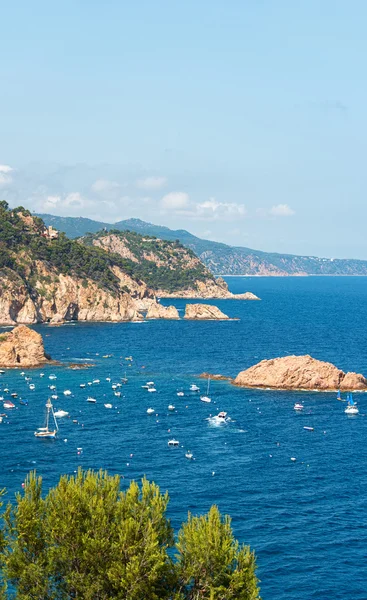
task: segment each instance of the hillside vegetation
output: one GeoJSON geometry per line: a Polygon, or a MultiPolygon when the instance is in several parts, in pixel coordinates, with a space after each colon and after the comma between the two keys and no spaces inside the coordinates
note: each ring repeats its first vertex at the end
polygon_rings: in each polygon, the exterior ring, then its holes
{"type": "Polygon", "coordinates": [[[69,275],[82,279],[94,281],[100,287],[113,293],[121,291],[121,278],[116,275],[116,267],[138,283],[142,282],[152,289],[166,289],[170,291],[180,290],[193,285],[196,280],[215,279],[191,250],[186,249],[179,243],[162,241],[151,237],[147,238],[134,233],[121,235],[121,242],[129,251],[125,257],[105,245],[102,241],[106,234],[102,232],[95,236],[89,235],[78,241],[70,239],[62,232],[57,239],[50,240],[42,236],[45,226],[43,220],[35,216],[22,207],[10,210],[6,202],[0,202],[0,269],[10,269],[23,279],[31,281],[37,270],[37,261],[41,261],[56,272],[65,275],[69,275]]]}
{"type": "Polygon", "coordinates": [[[143,236],[131,231],[123,232],[113,229],[107,232],[101,231],[95,234],[90,233],[79,240],[85,247],[102,249],[110,253],[117,262],[117,256],[124,261],[125,269],[128,264],[129,274],[144,281],[152,290],[164,290],[171,292],[188,289],[194,285],[196,281],[214,281],[214,277],[198,258],[191,249],[185,248],[180,242],[164,240],[151,236],[143,236]]]}
{"type": "Polygon", "coordinates": [[[283,276],[292,275],[367,275],[367,260],[321,258],[313,256],[302,256],[258,251],[245,247],[235,247],[213,241],[201,239],[184,230],[174,230],[142,221],[138,219],[129,219],[118,222],[112,225],[83,218],[61,217],[50,215],[42,215],[46,223],[54,225],[58,229],[64,231],[71,237],[83,236],[89,231],[94,232],[103,228],[134,231],[143,235],[155,236],[161,239],[170,240],[178,240],[186,247],[191,249],[214,275],[276,275],[283,276]]]}

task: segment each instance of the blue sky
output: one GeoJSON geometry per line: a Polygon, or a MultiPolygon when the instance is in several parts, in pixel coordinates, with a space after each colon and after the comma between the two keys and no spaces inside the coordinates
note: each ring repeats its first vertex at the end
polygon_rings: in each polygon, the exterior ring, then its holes
{"type": "Polygon", "coordinates": [[[328,256],[367,258],[367,242],[364,223],[367,217],[366,186],[367,125],[366,110],[367,3],[362,0],[202,0],[98,1],[64,0],[60,2],[15,0],[2,6],[0,29],[0,196],[13,204],[22,204],[40,212],[96,218],[112,222],[123,218],[136,217],[175,228],[185,228],[202,237],[267,250],[328,256]]]}

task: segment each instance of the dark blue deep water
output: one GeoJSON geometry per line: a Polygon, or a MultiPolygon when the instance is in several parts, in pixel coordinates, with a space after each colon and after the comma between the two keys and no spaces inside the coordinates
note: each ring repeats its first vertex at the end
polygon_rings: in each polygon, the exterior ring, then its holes
{"type": "MultiPolygon", "coordinates": [[[[123,484],[146,475],[170,493],[169,515],[176,530],[188,512],[201,513],[214,503],[231,515],[236,536],[256,550],[263,600],[367,600],[366,550],[367,546],[367,395],[357,394],[360,416],[346,417],[343,404],[332,394],[240,390],[225,382],[212,382],[211,395],[214,403],[206,405],[187,390],[194,381],[204,389],[205,383],[194,376],[204,371],[233,375],[262,359],[291,354],[306,354],[335,363],[338,367],[367,374],[367,278],[229,278],[228,282],[233,292],[252,291],[262,297],[262,302],[220,301],[212,302],[232,317],[241,317],[239,322],[153,322],[137,324],[70,324],[60,327],[39,326],[48,352],[60,362],[89,361],[96,365],[88,370],[70,370],[65,366],[44,368],[45,378],[39,378],[40,371],[28,372],[37,388],[31,392],[19,371],[8,371],[1,377],[0,384],[30,401],[28,406],[18,405],[0,425],[0,487],[6,486],[10,500],[19,489],[27,473],[34,468],[44,477],[46,487],[56,483],[61,473],[72,473],[78,468],[105,468],[124,477],[123,484]],[[60,419],[60,436],[54,441],[35,439],[34,430],[43,424],[44,407],[50,383],[56,384],[59,398],[54,407],[69,411],[71,418],[60,419]],[[211,426],[206,417],[219,410],[226,410],[233,421],[220,427],[211,426]],[[119,381],[126,371],[128,380],[119,399],[112,394],[111,383],[119,381]],[[150,394],[140,386],[150,379],[156,383],[157,393],[150,394]],[[298,415],[292,408],[296,400],[304,401],[305,411],[298,415]],[[78,384],[99,378],[101,383],[81,389],[78,384]],[[168,448],[167,441],[174,436],[180,443],[180,448],[168,448]],[[185,450],[193,451],[195,461],[185,459],[185,450]],[[148,416],[145,410],[152,406],[159,416],[148,416]],[[95,406],[86,402],[89,393],[97,399],[95,406]],[[166,409],[171,402],[177,407],[173,414],[166,409]],[[55,383],[47,379],[50,373],[58,375],[55,383]],[[71,389],[73,396],[63,396],[63,390],[71,389]],[[108,411],[103,403],[111,402],[114,408],[108,411]],[[177,397],[176,391],[185,390],[184,398],[177,397]],[[304,425],[314,427],[313,433],[303,429],[304,425]],[[133,363],[124,359],[131,355],[133,363]]],[[[186,302],[174,301],[180,309],[186,302]]]]}

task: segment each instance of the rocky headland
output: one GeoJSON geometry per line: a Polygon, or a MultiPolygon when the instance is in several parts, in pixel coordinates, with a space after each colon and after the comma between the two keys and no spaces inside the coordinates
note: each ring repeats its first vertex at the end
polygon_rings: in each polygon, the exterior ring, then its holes
{"type": "Polygon", "coordinates": [[[289,356],[263,361],[239,373],[233,381],[233,385],[249,388],[261,388],[285,390],[306,390],[335,391],[339,389],[343,391],[367,390],[367,380],[363,375],[352,372],[345,373],[332,364],[315,359],[308,355],[303,356],[289,356]]]}
{"type": "Polygon", "coordinates": [[[45,352],[42,337],[40,334],[24,325],[19,325],[9,332],[0,334],[0,367],[9,367],[7,368],[21,367],[25,368],[38,367],[52,360],[45,352]]]}
{"type": "Polygon", "coordinates": [[[187,304],[185,308],[185,312],[184,319],[191,320],[229,320],[229,317],[225,314],[217,307],[212,305],[202,304],[187,304]]]}
{"type": "Polygon", "coordinates": [[[202,299],[223,299],[246,300],[259,300],[261,299],[251,292],[246,292],[242,294],[234,294],[228,290],[228,286],[224,279],[220,278],[215,279],[209,279],[205,281],[196,280],[194,285],[190,286],[186,289],[173,292],[167,292],[167,290],[161,289],[157,290],[157,296],[161,297],[170,298],[202,299]]]}

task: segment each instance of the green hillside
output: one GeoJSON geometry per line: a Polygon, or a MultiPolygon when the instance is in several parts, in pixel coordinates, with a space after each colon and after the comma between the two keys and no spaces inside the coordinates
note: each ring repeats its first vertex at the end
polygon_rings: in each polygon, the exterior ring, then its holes
{"type": "Polygon", "coordinates": [[[201,239],[184,230],[175,230],[145,222],[139,219],[129,219],[118,222],[112,225],[83,218],[63,217],[58,217],[50,215],[41,215],[47,225],[51,224],[71,237],[84,236],[88,231],[95,232],[103,228],[134,231],[143,235],[155,236],[164,240],[178,240],[185,246],[193,250],[211,272],[217,275],[363,275],[367,275],[367,260],[318,258],[313,256],[301,256],[286,254],[264,252],[244,247],[234,247],[221,243],[201,239]]]}

